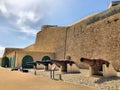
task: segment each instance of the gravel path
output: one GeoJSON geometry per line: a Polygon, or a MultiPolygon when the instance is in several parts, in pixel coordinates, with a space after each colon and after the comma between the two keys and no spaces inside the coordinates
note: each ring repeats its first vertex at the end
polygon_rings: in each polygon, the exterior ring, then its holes
{"type": "MultiPolygon", "coordinates": [[[[97,76],[89,77],[88,74],[89,76],[89,71],[84,69],[80,70],[81,72],[82,73],[77,73],[73,74],[69,73],[70,74],[62,74],[62,79],[64,82],[68,82],[78,84],[86,85],[92,87],[96,87],[100,89],[101,90],[120,90],[120,77],[114,77],[106,78],[101,76],[97,76]]],[[[38,70],[36,70],[36,75],[38,75],[46,77],[50,77],[50,71],[38,70]]],[[[55,80],[59,80],[59,75],[57,75],[58,71],[55,71],[55,80]]],[[[34,70],[29,70],[30,73],[34,74],[34,70]]]]}

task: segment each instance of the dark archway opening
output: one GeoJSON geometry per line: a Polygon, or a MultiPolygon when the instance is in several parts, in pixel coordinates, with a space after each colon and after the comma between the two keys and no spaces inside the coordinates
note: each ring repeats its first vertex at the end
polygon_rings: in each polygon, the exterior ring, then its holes
{"type": "Polygon", "coordinates": [[[49,56],[44,56],[42,59],[43,62],[48,61],[50,61],[51,60],[49,56]]]}
{"type": "Polygon", "coordinates": [[[42,62],[46,63],[44,64],[45,66],[45,70],[48,70],[48,63],[45,62],[49,62],[51,60],[49,56],[45,56],[42,58],[42,62]]]}
{"type": "Polygon", "coordinates": [[[23,57],[22,62],[22,68],[29,68],[27,69],[33,68],[33,65],[28,65],[27,62],[33,62],[33,60],[32,56],[28,55],[27,55],[23,57]]]}
{"type": "Polygon", "coordinates": [[[9,67],[9,58],[5,56],[5,57],[2,58],[1,67],[9,67]]]}

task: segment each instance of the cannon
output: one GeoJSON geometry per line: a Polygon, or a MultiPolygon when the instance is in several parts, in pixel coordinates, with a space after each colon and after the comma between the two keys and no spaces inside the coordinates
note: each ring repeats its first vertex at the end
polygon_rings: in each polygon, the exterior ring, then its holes
{"type": "Polygon", "coordinates": [[[117,73],[113,67],[112,64],[111,65],[108,61],[101,59],[93,59],[83,58],[84,57],[80,58],[80,62],[81,62],[88,65],[89,66],[90,76],[93,75],[101,75],[107,77],[112,76],[116,76],[117,74],[117,73]]]}
{"type": "Polygon", "coordinates": [[[28,62],[25,64],[30,65],[31,65],[35,67],[36,70],[37,68],[37,63],[35,62],[28,62]]]}
{"type": "Polygon", "coordinates": [[[91,59],[85,58],[81,58],[80,61],[84,63],[85,63],[90,66],[94,69],[96,70],[103,71],[102,65],[105,64],[108,68],[110,63],[107,61],[100,59],[91,59]]]}
{"type": "Polygon", "coordinates": [[[80,73],[79,68],[77,67],[75,62],[71,60],[67,59],[62,59],[64,60],[51,60],[52,63],[56,64],[56,66],[58,66],[60,70],[60,72],[65,73],[80,73]]]}
{"type": "Polygon", "coordinates": [[[27,62],[27,65],[32,65],[36,68],[34,69],[37,69],[37,64],[41,65],[39,64],[41,64],[45,66],[45,70],[48,70],[48,65],[53,63],[50,61],[52,60],[47,60],[43,61],[39,61],[31,62],[27,62]]]}
{"type": "Polygon", "coordinates": [[[40,65],[41,64],[45,66],[44,68],[45,70],[49,70],[49,63],[50,65],[54,64],[50,61],[52,60],[47,60],[43,61],[36,61],[36,63],[40,65]]]}

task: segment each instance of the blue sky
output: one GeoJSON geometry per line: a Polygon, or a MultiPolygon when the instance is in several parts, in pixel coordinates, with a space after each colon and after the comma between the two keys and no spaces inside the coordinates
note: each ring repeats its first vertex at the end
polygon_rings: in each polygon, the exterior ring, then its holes
{"type": "Polygon", "coordinates": [[[94,13],[99,12],[106,10],[108,6],[112,0],[0,0],[0,56],[2,56],[4,49],[4,48],[8,47],[23,48],[32,44],[35,42],[36,34],[38,32],[39,32],[42,25],[55,25],[62,26],[70,24],[84,17],[94,13]]]}

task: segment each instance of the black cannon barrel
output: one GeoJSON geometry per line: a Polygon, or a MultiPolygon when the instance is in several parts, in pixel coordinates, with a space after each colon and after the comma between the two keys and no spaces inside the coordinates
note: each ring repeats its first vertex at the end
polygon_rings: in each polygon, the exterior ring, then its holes
{"type": "Polygon", "coordinates": [[[42,65],[52,64],[51,60],[46,60],[44,61],[36,61],[37,64],[44,64],[42,65]]]}

